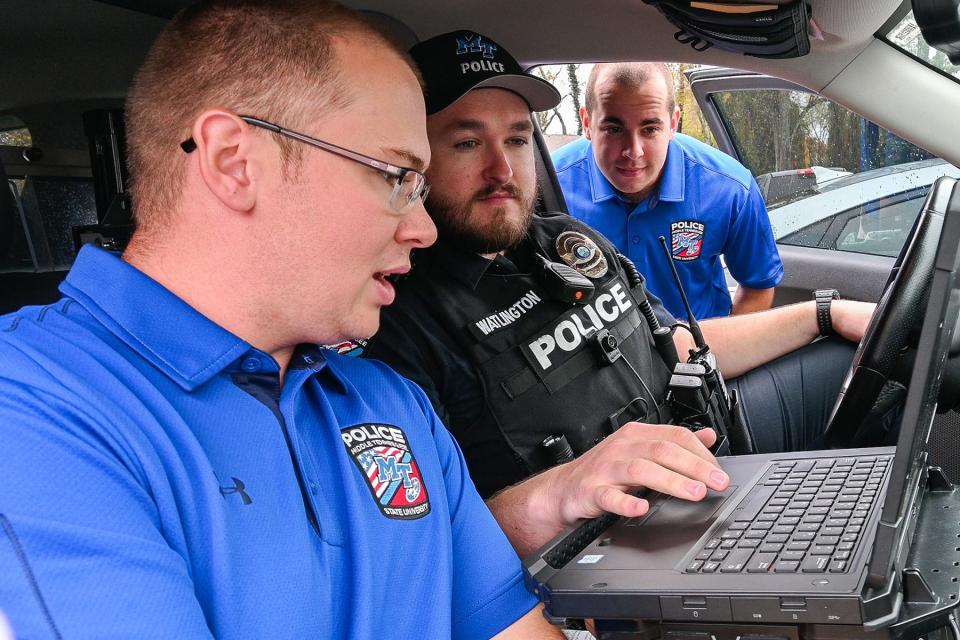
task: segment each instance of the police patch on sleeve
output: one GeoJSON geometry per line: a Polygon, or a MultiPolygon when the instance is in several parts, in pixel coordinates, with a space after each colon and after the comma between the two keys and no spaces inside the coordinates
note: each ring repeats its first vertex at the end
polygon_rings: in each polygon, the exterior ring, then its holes
{"type": "Polygon", "coordinates": [[[568,265],[587,277],[594,278],[601,278],[607,273],[608,267],[606,259],[599,247],[588,237],[580,232],[567,231],[560,234],[556,240],[556,247],[559,257],[568,265]]]}
{"type": "Polygon", "coordinates": [[[672,253],[674,260],[683,261],[691,261],[700,257],[705,234],[705,226],[702,222],[686,220],[671,222],[671,235],[672,253]]]}
{"type": "Polygon", "coordinates": [[[426,488],[419,468],[402,429],[394,425],[367,423],[341,429],[341,437],[348,453],[357,465],[371,491],[374,501],[387,518],[408,520],[421,518],[430,512],[430,505],[426,488]]]}

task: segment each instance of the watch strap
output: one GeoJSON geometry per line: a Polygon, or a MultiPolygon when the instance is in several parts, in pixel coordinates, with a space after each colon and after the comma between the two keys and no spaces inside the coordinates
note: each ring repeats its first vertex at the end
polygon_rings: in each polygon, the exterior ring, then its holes
{"type": "Polygon", "coordinates": [[[816,306],[817,320],[820,336],[829,336],[835,333],[832,325],[831,308],[832,301],[840,299],[839,292],[835,289],[819,289],[814,292],[814,298],[816,302],[816,306]]]}

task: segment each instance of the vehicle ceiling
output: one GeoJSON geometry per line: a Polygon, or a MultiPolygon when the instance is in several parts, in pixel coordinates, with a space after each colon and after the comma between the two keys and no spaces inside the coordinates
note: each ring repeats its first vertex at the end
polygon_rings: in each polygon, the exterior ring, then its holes
{"type": "MultiPolygon", "coordinates": [[[[960,135],[944,135],[960,126],[945,114],[926,112],[920,99],[911,104],[912,86],[894,86],[900,69],[886,68],[891,49],[873,36],[903,4],[900,0],[810,0],[813,17],[823,32],[823,40],[813,42],[810,55],[792,60],[758,59],[712,49],[702,53],[673,41],[674,27],[641,0],[540,0],[536,2],[507,0],[345,0],[351,6],[394,16],[420,39],[463,27],[489,35],[506,47],[524,64],[646,59],[731,66],[776,75],[818,91],[957,163],[956,152],[943,153],[944,140],[960,140],[960,135]],[[901,111],[905,110],[928,127],[937,126],[938,135],[924,134],[923,126],[912,127],[901,111]]],[[[0,47],[4,62],[0,85],[7,88],[0,97],[0,113],[22,106],[85,98],[122,97],[131,75],[165,19],[190,0],[61,0],[49,3],[32,0],[5,0],[5,19],[0,22],[0,47]]],[[[916,66],[924,77],[916,82],[940,84],[937,95],[949,95],[955,83],[916,66]]]]}
{"type": "MultiPolygon", "coordinates": [[[[791,61],[762,60],[716,50],[700,53],[672,39],[676,28],[669,24],[656,9],[638,0],[554,0],[537,2],[502,0],[458,0],[454,2],[404,2],[402,19],[421,39],[456,28],[468,28],[489,35],[506,47],[525,65],[555,62],[590,62],[616,60],[657,60],[711,64],[760,70],[777,75],[780,69],[803,78],[805,87],[821,88],[870,42],[874,33],[901,4],[901,0],[809,0],[814,17],[826,35],[822,42],[814,42],[811,56],[791,61]]],[[[397,3],[392,0],[346,0],[352,6],[397,15],[397,3]]]]}

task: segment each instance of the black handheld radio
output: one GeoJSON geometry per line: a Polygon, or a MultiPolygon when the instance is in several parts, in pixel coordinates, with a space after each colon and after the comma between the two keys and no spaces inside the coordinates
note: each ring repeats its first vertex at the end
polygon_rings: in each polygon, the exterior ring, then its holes
{"type": "Polygon", "coordinates": [[[696,430],[708,427],[716,431],[718,439],[711,451],[718,456],[729,453],[740,454],[752,452],[752,444],[736,391],[729,393],[716,363],[716,359],[703,337],[701,329],[691,309],[665,238],[660,235],[659,240],[663,248],[686,311],[689,324],[688,328],[694,340],[695,348],[689,350],[689,356],[686,362],[677,362],[674,366],[668,389],[667,400],[675,423],[696,430]]]}
{"type": "Polygon", "coordinates": [[[568,265],[550,260],[537,252],[536,257],[540,263],[541,272],[539,280],[551,297],[558,300],[571,305],[584,305],[591,300],[595,292],[595,286],[591,280],[568,265]]]}

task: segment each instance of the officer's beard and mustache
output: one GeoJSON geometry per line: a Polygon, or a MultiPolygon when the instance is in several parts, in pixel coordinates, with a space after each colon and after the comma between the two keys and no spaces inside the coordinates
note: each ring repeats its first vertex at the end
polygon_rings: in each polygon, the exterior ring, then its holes
{"type": "Polygon", "coordinates": [[[526,194],[514,183],[490,185],[478,191],[465,201],[455,202],[431,193],[426,202],[426,207],[438,229],[438,237],[443,241],[470,252],[485,255],[508,250],[516,246],[527,234],[534,214],[534,207],[539,191],[539,185],[532,193],[526,194]],[[496,192],[505,192],[514,197],[520,212],[513,207],[498,207],[482,219],[474,210],[474,204],[496,192]]]}

